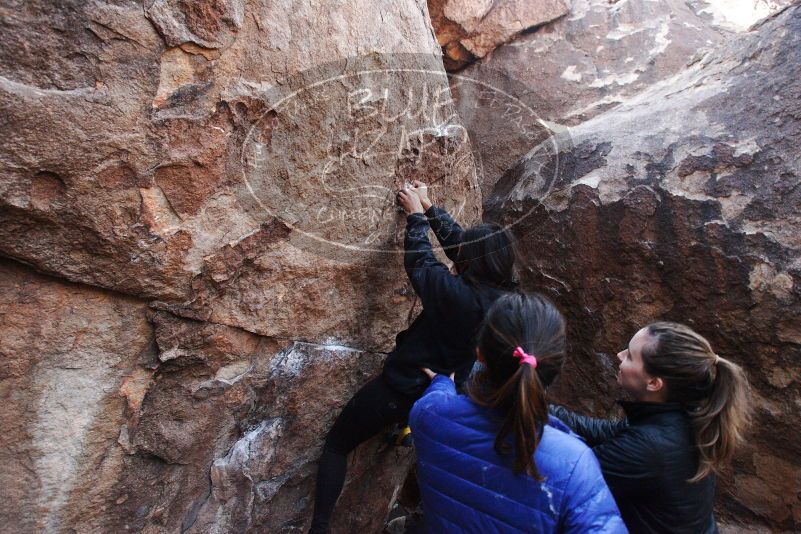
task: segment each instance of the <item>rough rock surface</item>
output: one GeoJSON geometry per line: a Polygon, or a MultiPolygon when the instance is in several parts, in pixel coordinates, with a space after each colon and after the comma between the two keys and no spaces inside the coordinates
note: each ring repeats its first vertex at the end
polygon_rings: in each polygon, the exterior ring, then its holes
{"type": "MultiPolygon", "coordinates": [[[[0,155],[0,255],[15,261],[0,265],[0,345],[6,364],[0,383],[3,429],[2,524],[16,532],[297,532],[308,526],[315,462],[328,427],[352,393],[379,370],[384,354],[418,309],[401,266],[400,242],[405,220],[394,205],[393,190],[411,177],[430,176],[436,197],[468,224],[479,219],[481,200],[467,138],[457,120],[425,1],[273,2],[254,0],[148,0],[144,2],[17,2],[0,7],[0,121],[4,142],[0,155]]],[[[379,438],[356,451],[335,531],[377,531],[411,462],[408,452],[384,448],[379,438]]]]}
{"type": "MultiPolygon", "coordinates": [[[[392,191],[410,177],[427,176],[437,198],[468,224],[478,219],[481,203],[474,163],[452,101],[425,1],[271,2],[260,0],[123,0],[115,3],[18,1],[0,7],[0,174],[0,322],[2,457],[0,525],[15,532],[292,532],[308,526],[315,463],[327,428],[351,393],[378,371],[385,351],[418,309],[400,266],[399,237],[404,221],[392,203],[392,191]]],[[[483,167],[503,170],[555,128],[561,135],[533,151],[494,186],[490,215],[515,221],[531,269],[527,281],[550,292],[570,315],[575,359],[561,386],[561,397],[601,413],[608,408],[588,392],[607,392],[612,355],[638,325],[658,316],[686,320],[708,335],[720,352],[744,364],[753,378],[758,404],[757,428],[730,477],[722,479],[721,517],[787,531],[801,525],[797,429],[801,404],[799,356],[799,74],[800,8],[793,8],[712,54],[688,54],[701,43],[688,10],[661,26],[628,27],[663,3],[622,0],[612,5],[575,1],[572,14],[484,57],[488,65],[507,54],[520,64],[544,69],[560,45],[544,37],[561,31],[566,48],[563,67],[522,81],[549,81],[550,119],[571,124],[565,132],[518,110],[500,121],[518,128],[502,159],[477,139],[483,167]],[[612,44],[643,51],[666,45],[663,54],[597,68],[616,57],[584,45],[595,19],[612,44]],[[575,96],[583,108],[559,99],[579,72],[562,76],[572,49],[586,49],[589,81],[575,96]],[[549,54],[515,56],[506,48],[542,38],[549,54]],[[593,82],[628,75],[637,77],[629,84],[593,82]],[[755,95],[773,95],[755,106],[755,95]]],[[[335,528],[337,532],[378,531],[411,463],[408,451],[385,447],[378,437],[355,452],[335,528]]],[[[504,19],[523,3],[473,3],[474,10],[449,14],[459,46],[478,56],[535,23],[537,12],[504,19]]],[[[488,116],[463,107],[470,85],[453,80],[467,124],[498,128],[488,116]]],[[[516,90],[503,95],[490,86],[487,108],[526,96],[516,90]]],[[[451,3],[437,3],[434,19],[451,3]]],[[[719,29],[706,36],[717,46],[719,29]]]]}
{"type": "Polygon", "coordinates": [[[698,15],[704,17],[712,24],[720,28],[735,31],[743,31],[748,29],[758,21],[767,17],[785,7],[793,4],[796,0],[688,0],[687,5],[693,9],[698,15]]]}
{"type": "Polygon", "coordinates": [[[574,355],[555,392],[562,401],[596,413],[606,413],[617,392],[614,385],[615,355],[639,327],[659,318],[686,322],[708,337],[718,353],[743,365],[751,379],[756,410],[754,426],[731,471],[720,478],[718,515],[729,524],[748,523],[777,531],[797,531],[801,526],[801,449],[796,435],[801,421],[801,156],[800,78],[801,5],[783,10],[753,30],[702,56],[685,69],[563,133],[559,157],[545,157],[536,148],[498,181],[489,203],[489,216],[510,222],[521,240],[520,247],[531,268],[526,281],[552,295],[568,315],[574,355]]]}
{"type": "Polygon", "coordinates": [[[428,4],[432,22],[439,43],[443,49],[446,70],[456,70],[477,59],[485,57],[491,51],[520,33],[563,16],[569,11],[563,0],[537,0],[533,1],[513,0],[429,0],[428,4]]]}
{"type": "MultiPolygon", "coordinates": [[[[3,496],[0,517],[5,532],[58,532],[72,505],[74,494],[83,493],[87,499],[108,496],[115,483],[114,478],[96,476],[98,472],[115,472],[124,460],[125,454],[116,442],[125,421],[126,401],[117,392],[125,383],[126,377],[148,372],[143,366],[152,362],[155,350],[152,330],[145,316],[147,304],[143,301],[94,288],[62,282],[40,276],[19,265],[3,260],[0,264],[0,352],[3,364],[0,380],[0,397],[3,407],[0,411],[0,453],[4,467],[0,475],[3,496]]],[[[98,506],[81,510],[89,525],[99,512],[98,506]]]]}
{"type": "MultiPolygon", "coordinates": [[[[496,49],[481,61],[469,66],[458,74],[475,82],[464,88],[454,89],[461,104],[460,112],[482,163],[484,183],[488,191],[498,178],[535,144],[519,136],[508,120],[499,119],[508,115],[510,106],[526,110],[528,115],[553,123],[572,126],[578,124],[618,105],[629,97],[682,70],[706,50],[716,47],[735,33],[721,13],[733,14],[734,8],[722,11],[721,0],[697,1],[691,5],[683,0],[652,1],[648,0],[574,0],[568,15],[524,34],[496,49]],[[516,99],[513,105],[505,101],[498,105],[479,106],[474,103],[483,99],[475,87],[489,86],[508,93],[516,99]]],[[[753,20],[767,11],[742,12],[739,20],[753,20]]],[[[738,0],[737,5],[759,7],[764,4],[759,0],[738,0]]]]}

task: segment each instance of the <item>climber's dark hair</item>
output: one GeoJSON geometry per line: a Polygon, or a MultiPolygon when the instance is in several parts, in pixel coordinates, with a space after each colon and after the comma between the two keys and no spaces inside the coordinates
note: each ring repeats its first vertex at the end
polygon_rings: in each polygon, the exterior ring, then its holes
{"type": "Polygon", "coordinates": [[[653,376],[662,378],[665,384],[668,401],[682,403],[691,417],[699,460],[697,471],[690,482],[699,481],[714,472],[718,472],[732,457],[737,446],[743,439],[744,432],[750,422],[751,407],[748,381],[742,368],[732,361],[717,355],[704,337],[682,324],[667,322],[656,322],[646,327],[652,341],[643,347],[642,356],[645,371],[653,376]]]}
{"type": "Polygon", "coordinates": [[[510,293],[499,298],[489,310],[478,336],[478,346],[485,364],[485,369],[475,374],[468,386],[468,393],[476,403],[499,410],[504,417],[495,441],[495,450],[500,454],[514,453],[513,467],[516,473],[524,472],[536,479],[542,480],[533,457],[541,438],[543,427],[548,419],[548,404],[546,398],[546,387],[551,384],[561,370],[565,352],[565,319],[552,302],[540,294],[510,293]],[[522,364],[514,355],[516,347],[520,347],[527,353],[536,357],[537,366],[522,364]]]}
{"type": "Polygon", "coordinates": [[[517,256],[510,232],[499,225],[494,223],[483,223],[467,229],[463,234],[460,245],[456,253],[455,267],[460,276],[470,283],[475,284],[483,283],[506,289],[514,287],[515,267],[517,256]]]}

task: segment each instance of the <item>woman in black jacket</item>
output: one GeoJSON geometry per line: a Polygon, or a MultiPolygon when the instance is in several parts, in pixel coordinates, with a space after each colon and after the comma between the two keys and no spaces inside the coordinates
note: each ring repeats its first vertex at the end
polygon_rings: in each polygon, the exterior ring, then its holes
{"type": "Polygon", "coordinates": [[[715,475],[731,457],[749,420],[750,411],[747,381],[741,367],[715,354],[707,340],[682,324],[659,322],[641,329],[618,356],[621,361],[617,380],[635,401],[621,403],[627,417],[621,422],[580,416],[559,406],[551,406],[551,413],[563,421],[593,448],[626,525],[632,533],[709,534],[717,532],[713,511],[715,492],[715,475]]]}
{"type": "Polygon", "coordinates": [[[447,213],[430,202],[425,184],[415,180],[412,187],[398,192],[398,199],[407,214],[404,265],[414,290],[421,300],[423,311],[406,330],[397,335],[395,349],[387,356],[382,374],[362,387],[343,409],[327,437],[318,466],[314,513],[310,533],[328,532],[331,515],[345,480],[347,454],[391,424],[405,422],[412,406],[427,387],[430,378],[420,369],[427,368],[442,374],[455,373],[455,382],[461,385],[467,379],[475,359],[475,336],[487,310],[504,292],[516,288],[513,279],[515,255],[509,233],[495,224],[481,224],[464,231],[447,213]],[[428,236],[429,228],[433,230],[447,257],[454,262],[456,275],[435,258],[428,236]]]}

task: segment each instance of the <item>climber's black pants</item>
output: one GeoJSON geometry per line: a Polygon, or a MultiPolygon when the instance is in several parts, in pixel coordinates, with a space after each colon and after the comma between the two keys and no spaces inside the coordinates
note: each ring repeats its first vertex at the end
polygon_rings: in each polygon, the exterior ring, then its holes
{"type": "Polygon", "coordinates": [[[334,424],[326,439],[322,455],[319,462],[311,533],[320,533],[328,531],[330,521],[336,502],[342,490],[346,474],[346,459],[348,454],[360,444],[378,434],[381,430],[394,423],[405,423],[416,399],[397,392],[387,384],[383,377],[379,376],[362,387],[346,405],[334,424]]]}

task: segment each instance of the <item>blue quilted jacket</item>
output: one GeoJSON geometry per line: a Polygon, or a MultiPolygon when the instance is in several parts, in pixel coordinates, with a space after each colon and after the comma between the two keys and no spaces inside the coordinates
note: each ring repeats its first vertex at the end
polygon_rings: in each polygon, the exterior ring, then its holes
{"type": "Polygon", "coordinates": [[[570,433],[566,426],[553,417],[545,428],[534,457],[540,473],[544,478],[542,484],[528,475],[514,475],[511,456],[498,456],[493,447],[499,422],[490,409],[478,406],[466,396],[457,394],[453,382],[446,377],[437,375],[421,399],[416,402],[410,414],[410,423],[418,459],[418,478],[423,500],[423,510],[428,531],[437,534],[463,532],[482,533],[627,533],[614,500],[603,478],[597,461],[591,449],[570,433]]]}

